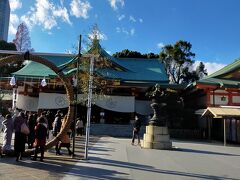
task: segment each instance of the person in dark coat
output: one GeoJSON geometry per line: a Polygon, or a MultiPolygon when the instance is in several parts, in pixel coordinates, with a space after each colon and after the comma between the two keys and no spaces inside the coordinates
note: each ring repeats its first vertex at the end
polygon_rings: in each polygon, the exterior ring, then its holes
{"type": "Polygon", "coordinates": [[[48,129],[49,131],[53,129],[53,124],[52,126],[54,119],[54,118],[51,112],[49,111],[47,111],[46,117],[48,121],[48,129]]]}
{"type": "Polygon", "coordinates": [[[132,141],[132,145],[134,145],[135,138],[137,135],[138,141],[138,145],[140,145],[140,134],[139,134],[141,126],[141,122],[137,116],[135,116],[135,120],[133,124],[133,130],[132,141]]]}
{"type": "Polygon", "coordinates": [[[56,116],[55,114],[55,119],[53,123],[53,136],[56,136],[60,131],[62,123],[62,117],[59,110],[58,109],[56,116]]]}
{"type": "Polygon", "coordinates": [[[33,114],[29,114],[28,121],[28,125],[30,132],[28,136],[28,147],[30,150],[33,146],[33,145],[35,138],[35,130],[34,130],[37,123],[36,124],[36,120],[33,114]]]}
{"type": "Polygon", "coordinates": [[[21,132],[21,125],[26,122],[25,116],[23,112],[21,112],[20,115],[17,116],[14,121],[15,136],[14,145],[14,149],[16,156],[16,161],[22,160],[22,154],[23,154],[25,150],[26,136],[25,134],[21,132]]]}
{"type": "MultiPolygon", "coordinates": [[[[53,124],[53,135],[54,137],[57,136],[58,133],[60,132],[62,123],[62,118],[60,112],[60,110],[58,110],[56,116],[55,114],[55,118],[53,124]]],[[[58,142],[55,147],[56,152],[56,156],[58,153],[58,142]]]]}
{"type": "Polygon", "coordinates": [[[34,145],[35,147],[34,156],[32,160],[37,160],[37,155],[40,147],[41,158],[40,156],[40,161],[43,161],[44,155],[44,150],[46,142],[47,132],[47,125],[45,121],[44,117],[39,117],[37,121],[38,121],[37,125],[35,127],[35,138],[34,145]]]}

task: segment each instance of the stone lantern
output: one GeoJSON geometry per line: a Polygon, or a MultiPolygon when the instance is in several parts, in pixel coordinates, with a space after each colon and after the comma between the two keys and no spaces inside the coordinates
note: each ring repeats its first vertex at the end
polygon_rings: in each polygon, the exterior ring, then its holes
{"type": "Polygon", "coordinates": [[[154,114],[152,118],[150,119],[149,124],[146,128],[146,132],[144,135],[142,146],[143,148],[156,149],[171,149],[172,147],[172,143],[170,140],[170,138],[167,125],[167,112],[166,107],[167,109],[167,103],[168,95],[162,90],[161,89],[159,84],[156,84],[153,91],[151,91],[148,95],[151,99],[152,97],[152,102],[151,106],[153,110],[154,114]]]}

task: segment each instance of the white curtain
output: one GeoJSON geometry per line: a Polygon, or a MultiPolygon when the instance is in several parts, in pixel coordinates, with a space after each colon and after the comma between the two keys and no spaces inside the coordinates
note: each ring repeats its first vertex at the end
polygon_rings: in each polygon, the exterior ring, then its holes
{"type": "Polygon", "coordinates": [[[135,110],[135,97],[133,96],[103,96],[105,97],[97,98],[96,97],[95,104],[98,106],[104,109],[105,109],[118,112],[126,112],[124,113],[134,112],[135,110]]]}
{"type": "Polygon", "coordinates": [[[150,105],[151,103],[151,101],[136,100],[135,103],[135,109],[136,113],[143,115],[148,115],[153,114],[153,111],[150,105]]]}
{"type": "Polygon", "coordinates": [[[67,108],[69,106],[69,102],[67,97],[66,94],[52,93],[39,93],[39,96],[38,109],[54,109],[67,108]]]}
{"type": "Polygon", "coordinates": [[[36,112],[38,109],[38,98],[36,97],[25,96],[20,94],[18,94],[16,103],[16,107],[20,109],[28,111],[32,111],[36,112]]]}
{"type": "MultiPolygon", "coordinates": [[[[93,99],[93,103],[102,108],[105,109],[118,112],[135,112],[135,97],[133,96],[103,96],[99,97],[94,97],[93,99]]],[[[69,106],[69,102],[67,98],[66,94],[51,93],[39,93],[38,109],[53,109],[66,108],[69,106]]],[[[82,94],[78,94],[78,101],[82,101],[82,103],[86,100],[86,96],[85,98],[82,94]]]]}

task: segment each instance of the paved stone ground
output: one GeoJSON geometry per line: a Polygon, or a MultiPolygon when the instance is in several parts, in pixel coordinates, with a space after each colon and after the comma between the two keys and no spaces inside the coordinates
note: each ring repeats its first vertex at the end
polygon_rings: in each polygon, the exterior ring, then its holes
{"type": "MultiPolygon", "coordinates": [[[[19,180],[50,179],[60,179],[64,177],[69,170],[74,169],[76,163],[80,160],[84,158],[84,150],[85,136],[81,137],[76,137],[76,142],[75,157],[73,158],[69,156],[67,150],[64,148],[60,148],[63,155],[59,156],[60,155],[55,155],[55,149],[53,148],[45,152],[45,157],[44,162],[37,161],[33,161],[28,157],[23,157],[23,160],[18,162],[15,161],[15,157],[6,157],[0,158],[0,180],[10,180],[15,179],[19,180]]],[[[99,139],[96,137],[90,139],[89,147],[91,146],[99,139]]],[[[0,134],[0,146],[2,142],[2,138],[0,134]]],[[[13,140],[12,143],[13,145],[13,140]]]]}
{"type": "MultiPolygon", "coordinates": [[[[20,180],[33,179],[63,179],[68,180],[81,179],[98,179],[102,180],[111,179],[115,180],[124,179],[146,180],[173,179],[215,179],[219,180],[240,179],[240,147],[236,146],[229,146],[225,147],[220,144],[190,141],[173,141],[173,145],[178,148],[169,151],[165,150],[156,150],[142,149],[138,146],[131,146],[130,139],[107,137],[92,137],[91,140],[89,154],[89,160],[81,160],[83,153],[84,139],[78,138],[76,148],[77,158],[73,159],[66,155],[60,156],[56,156],[54,151],[52,150],[46,154],[45,162],[34,162],[27,158],[20,162],[15,162],[15,158],[0,158],[0,179],[16,179],[20,180]]],[[[66,150],[64,153],[67,154],[66,150]]]]}
{"type": "Polygon", "coordinates": [[[149,180],[175,179],[219,179],[240,179],[240,147],[225,147],[221,145],[203,142],[195,142],[175,141],[173,142],[174,146],[179,147],[174,150],[156,150],[142,149],[138,146],[134,146],[130,145],[130,139],[120,139],[109,137],[102,137],[91,149],[90,160],[87,162],[78,162],[75,168],[68,172],[64,179],[115,179],[113,180],[122,179],[149,180]]]}

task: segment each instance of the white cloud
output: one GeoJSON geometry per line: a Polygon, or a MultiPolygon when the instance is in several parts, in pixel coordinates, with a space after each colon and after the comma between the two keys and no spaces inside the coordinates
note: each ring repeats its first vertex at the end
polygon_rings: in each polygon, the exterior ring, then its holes
{"type": "Polygon", "coordinates": [[[54,17],[52,12],[54,8],[52,4],[47,0],[37,0],[35,6],[35,11],[33,11],[29,18],[30,22],[32,22],[34,24],[43,25],[44,29],[50,30],[51,29],[58,24],[57,23],[57,22],[55,17],[54,17]]]}
{"type": "Polygon", "coordinates": [[[120,27],[116,27],[116,32],[119,33],[121,32],[121,28],[120,27]]]}
{"type": "Polygon", "coordinates": [[[141,18],[139,18],[139,22],[142,23],[143,23],[143,19],[141,18]]]}
{"type": "MultiPolygon", "coordinates": [[[[25,14],[20,17],[21,16],[18,17],[15,13],[11,13],[10,17],[9,34],[15,34],[16,32],[17,26],[23,21],[26,23],[30,31],[35,25],[41,26],[43,30],[47,30],[46,33],[50,30],[55,27],[58,28],[58,21],[60,20],[71,25],[73,24],[70,20],[70,15],[74,16],[78,18],[84,18],[84,19],[88,18],[88,13],[91,8],[92,8],[88,0],[71,0],[70,7],[69,11],[64,5],[64,0],[59,0],[57,5],[57,2],[52,0],[35,0],[35,4],[33,6],[29,7],[29,11],[25,14]]],[[[12,12],[22,7],[22,3],[21,0],[10,0],[11,12],[12,12]]]]}
{"type": "MultiPolygon", "coordinates": [[[[209,75],[217,71],[226,66],[226,64],[224,64],[213,62],[203,62],[205,66],[206,70],[207,68],[208,75],[209,75]]],[[[196,61],[193,65],[193,67],[195,70],[198,65],[199,65],[200,61],[196,61]]]]}
{"type": "Polygon", "coordinates": [[[66,8],[64,7],[54,7],[53,11],[53,15],[56,17],[59,17],[63,19],[63,21],[69,23],[67,24],[72,24],[70,20],[69,19],[69,15],[66,8]]]}
{"type": "Polygon", "coordinates": [[[76,17],[79,18],[83,17],[81,18],[87,19],[88,17],[88,11],[92,8],[89,2],[87,1],[76,0],[72,0],[71,4],[70,2],[71,12],[70,10],[71,14],[72,15],[76,17]]]}
{"type": "Polygon", "coordinates": [[[129,31],[128,31],[124,28],[123,27],[121,32],[125,33],[125,34],[129,35],[129,31]]]}
{"type": "Polygon", "coordinates": [[[72,25],[72,22],[70,20],[68,10],[63,5],[63,0],[60,1],[60,5],[56,5],[51,2],[48,0],[36,0],[34,6],[30,7],[30,9],[26,14],[21,17],[21,21],[24,21],[28,26],[30,30],[31,30],[33,26],[37,25],[42,26],[44,30],[50,30],[54,27],[58,26],[58,21],[59,19],[71,25],[72,25]]]}
{"type": "Polygon", "coordinates": [[[157,44],[157,47],[161,49],[162,48],[164,47],[164,43],[161,42],[157,44]]]}
{"type": "Polygon", "coordinates": [[[135,33],[135,29],[133,27],[130,31],[130,35],[133,36],[135,33]]]}
{"type": "Polygon", "coordinates": [[[126,30],[125,28],[116,27],[116,32],[119,33],[123,33],[127,35],[133,36],[135,33],[135,28],[131,28],[130,30],[126,30]]]}
{"type": "Polygon", "coordinates": [[[123,14],[119,16],[118,17],[119,22],[120,21],[125,18],[125,15],[123,14]]]}
{"type": "Polygon", "coordinates": [[[136,20],[131,14],[129,17],[129,21],[136,22],[136,20]]]}
{"type": "Polygon", "coordinates": [[[124,0],[108,0],[111,6],[114,10],[117,10],[118,9],[118,5],[120,5],[122,8],[125,4],[124,0]]]}
{"type": "Polygon", "coordinates": [[[13,12],[17,9],[20,9],[22,6],[22,2],[19,0],[10,0],[9,2],[10,4],[11,12],[13,12]]]}
{"type": "Polygon", "coordinates": [[[17,28],[20,23],[20,21],[17,15],[16,14],[12,14],[11,12],[10,17],[9,30],[9,34],[14,35],[16,34],[17,28]]]}
{"type": "Polygon", "coordinates": [[[65,0],[60,0],[61,7],[62,5],[63,7],[64,1],[65,0]]]}
{"type": "Polygon", "coordinates": [[[17,28],[20,23],[20,20],[18,16],[16,15],[18,14],[12,13],[16,10],[21,8],[22,6],[22,2],[19,0],[10,0],[9,2],[11,11],[10,15],[9,28],[9,34],[14,35],[16,34],[17,28]]]}

